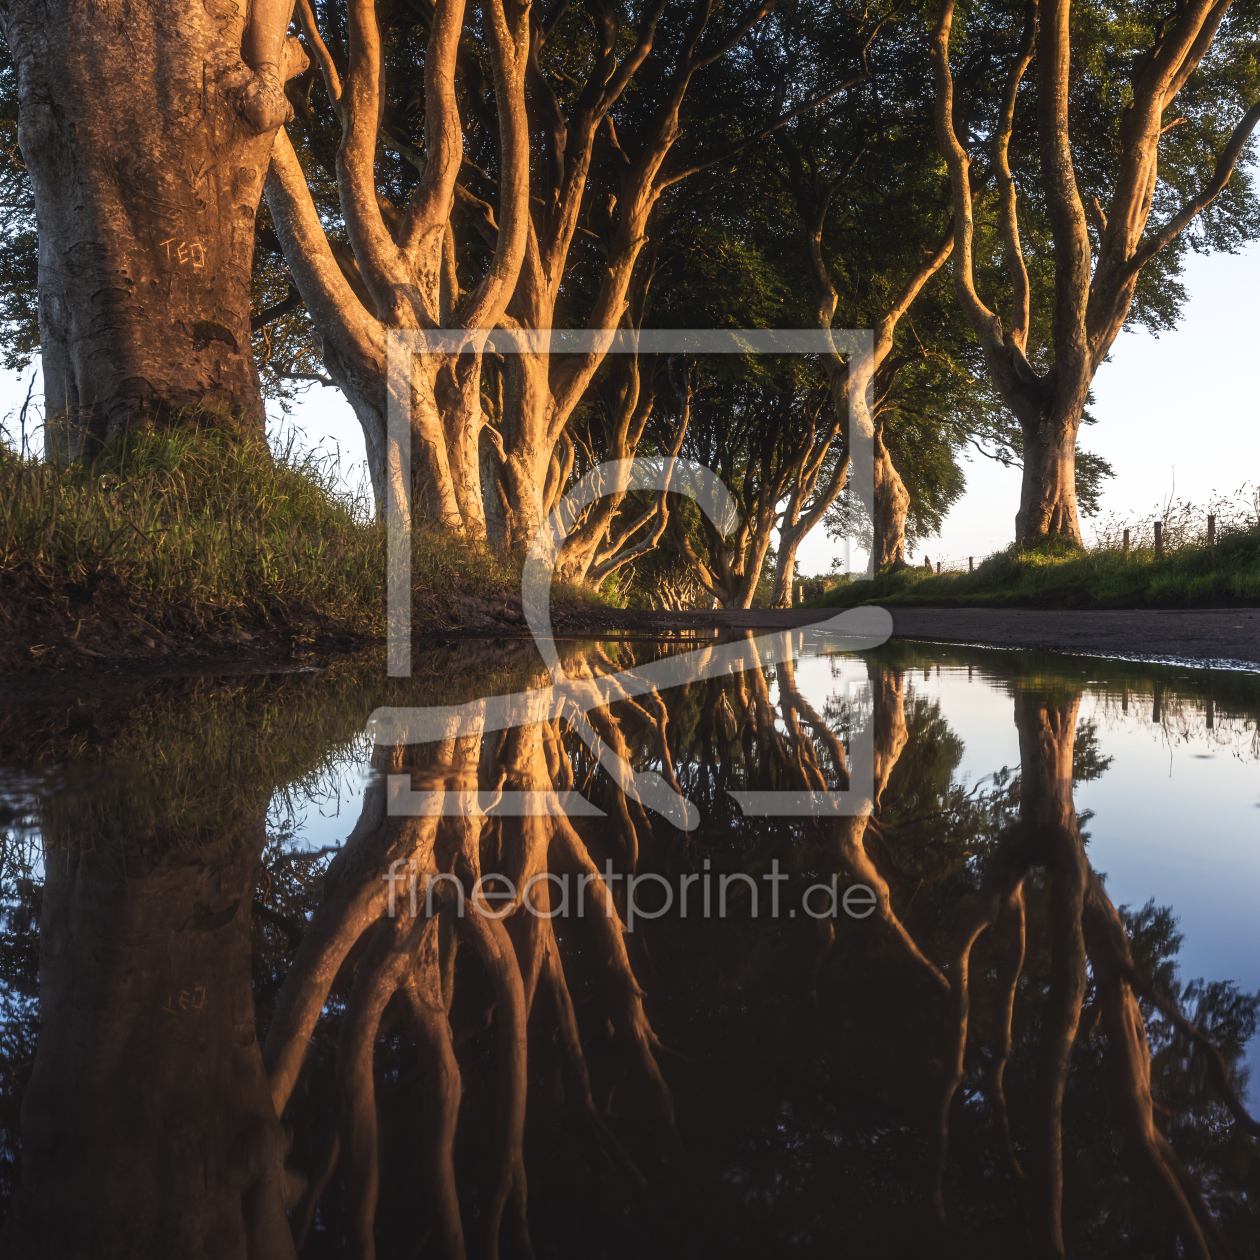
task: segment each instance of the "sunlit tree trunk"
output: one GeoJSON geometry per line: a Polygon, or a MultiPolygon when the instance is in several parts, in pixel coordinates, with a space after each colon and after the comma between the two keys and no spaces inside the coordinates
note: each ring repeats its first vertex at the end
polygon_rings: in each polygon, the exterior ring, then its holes
{"type": "Polygon", "coordinates": [[[302,170],[287,136],[278,136],[266,193],[286,260],[315,326],[332,380],[344,389],[363,426],[373,486],[380,504],[386,478],[387,338],[389,328],[455,331],[506,328],[527,334],[551,329],[575,238],[590,209],[588,181],[596,138],[604,132],[620,178],[601,230],[584,229],[604,253],[606,265],[586,320],[587,329],[604,335],[589,353],[557,356],[525,339],[521,353],[508,356],[499,406],[483,409],[480,352],[422,355],[414,369],[411,390],[413,473],[423,511],[447,533],[490,540],[514,551],[529,546],[572,466],[565,429],[621,320],[651,215],[664,189],[682,176],[664,177],[662,166],[680,132],[679,111],[694,74],[729,50],[768,10],[754,9],[706,56],[695,48],[709,17],[701,13],[676,54],[659,106],[633,157],[621,150],[610,113],[653,50],[664,0],[644,5],[629,46],[611,9],[594,15],[595,43],[580,97],[566,118],[540,66],[539,54],[564,8],[544,19],[526,7],[497,0],[481,8],[479,33],[493,77],[493,110],[478,120],[498,132],[497,205],[482,200],[460,182],[464,151],[460,110],[467,97],[483,95],[459,50],[467,12],[465,0],[437,0],[425,60],[425,135],[423,154],[383,126],[387,86],[375,0],[353,0],[349,6],[349,65],[343,81],[306,0],[296,10],[322,74],[342,135],[335,176],[352,255],[339,258],[327,240],[302,170]],[[421,171],[420,183],[406,207],[392,207],[375,187],[373,162],[380,143],[390,145],[421,171]],[[494,256],[470,291],[461,290],[455,267],[452,212],[476,230],[494,256]],[[494,503],[491,531],[482,494],[494,503]]]}
{"type": "Polygon", "coordinates": [[[910,496],[883,441],[882,426],[876,428],[874,437],[873,520],[873,569],[877,572],[889,565],[898,566],[905,564],[905,533],[910,504],[910,496]]]}
{"type": "Polygon", "coordinates": [[[1026,5],[1023,35],[1009,65],[990,140],[990,157],[999,192],[998,223],[1011,295],[1007,324],[979,293],[974,254],[972,157],[957,133],[954,86],[949,57],[955,0],[942,0],[933,37],[936,131],[950,175],[954,209],[955,285],[960,304],[979,341],[994,387],[1021,424],[1026,455],[1015,539],[1024,546],[1057,536],[1079,545],[1082,541],[1075,494],[1076,441],[1090,385],[1127,319],[1143,268],[1174,240],[1224,189],[1260,115],[1260,102],[1244,113],[1219,155],[1213,175],[1201,191],[1158,226],[1148,229],[1159,172],[1159,146],[1168,110],[1209,51],[1233,0],[1193,0],[1177,6],[1149,51],[1135,60],[1131,91],[1115,141],[1116,173],[1108,207],[1093,198],[1092,215],[1097,251],[1090,240],[1090,221],[1077,184],[1069,104],[1073,87],[1071,48],[1072,0],[1047,0],[1026,5]],[[1008,160],[1017,96],[1036,52],[1038,167],[1055,264],[1052,321],[1052,366],[1042,373],[1029,362],[1030,288],[1020,237],[1016,183],[1008,160]]]}
{"type": "Polygon", "coordinates": [[[793,606],[793,589],[796,573],[796,553],[802,538],[786,538],[786,530],[781,530],[780,543],[776,556],[776,566],[771,601],[771,606],[775,608],[788,608],[793,606]]]}
{"type": "Polygon", "coordinates": [[[142,0],[125,8],[8,0],[0,16],[18,76],[19,144],[32,181],[39,232],[39,318],[50,457],[65,460],[88,454],[125,429],[194,423],[262,434],[264,419],[258,375],[250,347],[250,282],[257,210],[273,135],[289,113],[281,82],[306,64],[297,42],[284,39],[289,10],[281,0],[262,0],[253,6],[142,0]]]}
{"type": "Polygon", "coordinates": [[[476,540],[487,536],[481,477],[483,435],[490,438],[480,400],[482,346],[473,337],[457,350],[424,350],[410,366],[409,383],[388,380],[387,344],[390,328],[451,332],[495,327],[506,309],[524,257],[529,227],[529,130],[523,87],[529,50],[529,10],[494,0],[482,8],[482,31],[492,76],[501,165],[497,224],[492,208],[465,193],[466,213],[487,218],[494,253],[472,291],[462,292],[457,278],[451,217],[464,150],[456,88],[456,69],[467,8],[462,0],[440,0],[433,11],[425,64],[425,154],[406,152],[423,173],[406,206],[394,207],[376,189],[375,164],[386,100],[382,32],[373,0],[357,0],[348,7],[349,61],[344,81],[320,35],[310,4],[300,0],[296,10],[342,132],[336,165],[337,188],[350,246],[349,255],[332,248],[289,137],[277,135],[266,185],[267,200],[284,254],[316,330],[331,377],[346,393],[363,427],[371,479],[378,504],[383,503],[387,473],[386,432],[390,388],[408,389],[411,417],[412,481],[418,492],[418,510],[446,532],[476,540]]]}

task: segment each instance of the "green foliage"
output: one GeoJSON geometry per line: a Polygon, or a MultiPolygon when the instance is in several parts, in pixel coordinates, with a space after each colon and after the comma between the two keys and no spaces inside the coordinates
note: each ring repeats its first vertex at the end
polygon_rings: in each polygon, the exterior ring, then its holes
{"type": "Polygon", "coordinates": [[[18,114],[16,73],[5,42],[0,39],[0,365],[7,371],[24,371],[39,344],[37,278],[37,236],[33,192],[18,146],[18,114]]]}

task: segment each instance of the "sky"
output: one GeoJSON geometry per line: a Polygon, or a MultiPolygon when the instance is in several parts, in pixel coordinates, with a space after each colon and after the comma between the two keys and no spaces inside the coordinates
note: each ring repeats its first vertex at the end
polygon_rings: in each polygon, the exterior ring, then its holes
{"type": "MultiPolygon", "coordinates": [[[[1182,500],[1203,501],[1215,491],[1225,494],[1260,482],[1260,396],[1252,381],[1260,350],[1260,243],[1233,255],[1189,256],[1183,279],[1189,296],[1177,328],[1157,338],[1142,330],[1122,333],[1095,380],[1092,410],[1099,423],[1084,431],[1083,445],[1108,459],[1117,473],[1104,490],[1100,517],[1149,518],[1174,489],[1182,500]]],[[[964,566],[1006,546],[1013,538],[1020,473],[977,455],[965,464],[967,491],[945,519],[939,537],[922,542],[908,558],[964,566]]],[[[364,460],[364,442],[355,416],[338,391],[315,384],[283,423],[295,423],[305,445],[339,450],[347,475],[364,460]]],[[[826,573],[843,546],[818,527],[797,553],[799,574],[826,573]]],[[[20,376],[0,373],[0,417],[13,417],[24,398],[33,367],[20,376]]],[[[857,568],[866,558],[854,548],[851,559],[857,568]]],[[[1094,523],[1082,521],[1088,541],[1094,523]]]]}

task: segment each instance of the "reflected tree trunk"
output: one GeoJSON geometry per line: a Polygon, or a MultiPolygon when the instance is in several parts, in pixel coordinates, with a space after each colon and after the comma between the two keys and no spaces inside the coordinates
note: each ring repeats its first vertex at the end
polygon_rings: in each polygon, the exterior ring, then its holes
{"type": "Polygon", "coordinates": [[[285,1138],[272,1104],[256,1035],[250,966],[250,922],[255,870],[265,838],[265,797],[238,825],[214,836],[147,836],[141,845],[122,816],[99,818],[89,806],[64,806],[49,820],[40,953],[41,1036],[32,1078],[23,1103],[23,1182],[9,1218],[6,1254],[15,1257],[154,1257],[188,1256],[283,1257],[296,1255],[286,1216],[285,1138]]]}

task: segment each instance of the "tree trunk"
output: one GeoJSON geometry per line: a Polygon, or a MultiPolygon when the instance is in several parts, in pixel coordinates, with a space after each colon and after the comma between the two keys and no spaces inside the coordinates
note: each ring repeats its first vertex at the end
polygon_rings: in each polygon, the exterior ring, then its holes
{"type": "Polygon", "coordinates": [[[1075,452],[1081,413],[1079,409],[1065,419],[1052,413],[1049,418],[1023,422],[1024,448],[1020,506],[1016,519],[1016,539],[1021,546],[1034,545],[1057,536],[1081,547],[1083,543],[1077,508],[1075,482],[1075,452]]]}
{"type": "Polygon", "coordinates": [[[506,501],[504,545],[508,551],[526,551],[541,529],[544,509],[543,498],[551,447],[547,441],[552,399],[548,379],[549,358],[543,355],[520,354],[511,356],[506,371],[503,424],[505,456],[500,475],[506,501]]]}
{"type": "Polygon", "coordinates": [[[84,805],[49,825],[40,943],[41,1038],[22,1109],[23,1177],[7,1222],[5,1255],[63,1260],[124,1256],[142,1260],[182,1256],[264,1257],[273,1260],[295,1255],[285,1211],[284,1136],[272,1105],[255,1029],[250,967],[250,925],[256,862],[265,841],[265,797],[243,824],[205,849],[193,841],[172,851],[161,837],[142,847],[84,805]]]}
{"type": "Polygon", "coordinates": [[[877,573],[887,566],[905,566],[905,530],[910,501],[908,493],[877,428],[874,441],[874,466],[873,572],[877,573]]]}
{"type": "Polygon", "coordinates": [[[274,0],[258,0],[247,29],[245,6],[210,0],[205,5],[139,0],[122,14],[109,7],[10,0],[0,16],[18,74],[19,145],[32,179],[39,230],[39,313],[50,457],[67,460],[89,453],[126,428],[195,423],[262,434],[264,422],[258,375],[250,347],[250,283],[255,217],[274,133],[289,112],[280,81],[305,63],[296,41],[284,42],[288,16],[274,0]]]}
{"type": "Polygon", "coordinates": [[[789,535],[789,531],[781,531],[779,548],[777,553],[775,576],[771,601],[771,608],[791,608],[793,604],[792,588],[795,580],[796,564],[796,553],[804,533],[798,537],[789,535]]]}
{"type": "Polygon", "coordinates": [[[1096,254],[1076,177],[1070,110],[1072,95],[1072,0],[1053,0],[1026,8],[1023,38],[1009,66],[989,144],[989,163],[1000,188],[999,229],[1010,283],[1011,311],[1005,323],[977,289],[971,156],[957,134],[955,93],[949,55],[955,0],[942,0],[932,39],[936,137],[950,174],[957,256],[953,278],[960,305],[978,339],[996,392],[1019,419],[1024,432],[1025,466],[1016,533],[1020,546],[1060,537],[1081,545],[1074,481],[1075,440],[1090,383],[1128,318],[1142,269],[1170,245],[1224,189],[1260,118],[1260,102],[1247,109],[1218,153],[1212,178],[1154,231],[1147,230],[1159,174],[1160,141],[1177,97],[1212,46],[1230,3],[1178,6],[1175,31],[1136,63],[1109,158],[1115,168],[1108,208],[1093,198],[1096,254]],[[1031,316],[1031,290],[1021,242],[1015,180],[1008,162],[1020,82],[1035,58],[1037,81],[1038,178],[1055,266],[1050,368],[1039,373],[1026,356],[1031,316]]]}
{"type": "Polygon", "coordinates": [[[774,522],[771,516],[757,522],[758,527],[749,541],[748,549],[743,552],[742,563],[734,575],[734,584],[729,597],[723,604],[728,608],[750,609],[759,584],[765,557],[770,545],[770,537],[774,522]]]}

